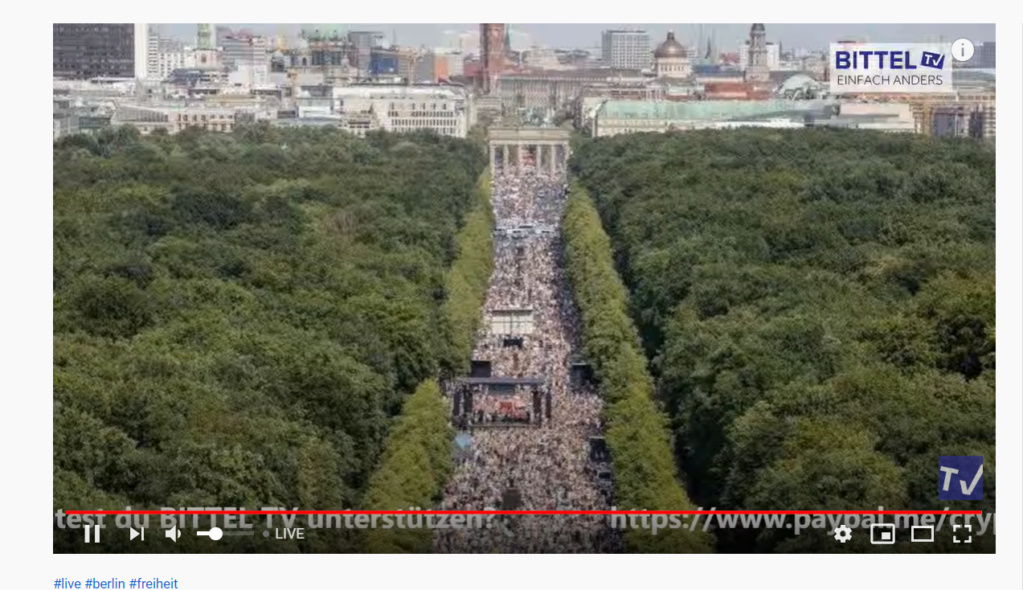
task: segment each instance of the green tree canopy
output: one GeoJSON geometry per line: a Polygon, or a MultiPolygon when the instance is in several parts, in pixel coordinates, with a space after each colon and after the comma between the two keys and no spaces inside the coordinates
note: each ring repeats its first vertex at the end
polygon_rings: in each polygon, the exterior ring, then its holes
{"type": "MultiPolygon", "coordinates": [[[[594,201],[629,294],[627,308],[637,325],[655,377],[657,397],[672,415],[677,463],[686,473],[690,491],[699,504],[725,509],[940,509],[935,482],[938,455],[984,454],[985,501],[969,505],[991,513],[994,508],[995,156],[992,146],[974,142],[846,130],[737,130],[625,136],[579,142],[572,161],[573,171],[594,201]]],[[[827,536],[794,538],[783,530],[764,535],[721,530],[717,536],[722,551],[834,549],[827,536]]],[[[586,346],[600,357],[622,333],[604,323],[606,334],[586,346]]],[[[993,551],[993,538],[987,535],[970,546],[975,551],[993,551]]]]}
{"type": "MultiPolygon", "coordinates": [[[[467,217],[477,206],[485,157],[472,142],[423,133],[399,136],[378,133],[361,140],[335,130],[281,129],[253,125],[228,134],[194,132],[144,137],[127,128],[65,138],[54,144],[54,509],[183,506],[282,506],[324,510],[363,506],[369,480],[378,467],[390,426],[410,394],[464,346],[441,309],[453,294],[448,270],[464,244],[453,239],[459,231],[486,232],[467,217]]],[[[434,477],[444,466],[435,437],[430,444],[393,455],[434,477]]],[[[464,278],[474,289],[479,280],[481,258],[464,278]]],[[[446,425],[435,420],[421,427],[436,429],[430,436],[447,437],[446,425]]],[[[354,548],[343,535],[329,549],[354,548]]]]}

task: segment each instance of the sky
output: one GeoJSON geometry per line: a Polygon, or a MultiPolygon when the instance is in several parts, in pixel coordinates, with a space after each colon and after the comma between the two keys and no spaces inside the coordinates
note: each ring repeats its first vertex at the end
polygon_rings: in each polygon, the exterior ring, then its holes
{"type": "MultiPolygon", "coordinates": [[[[959,38],[966,38],[976,43],[995,40],[995,25],[989,24],[876,24],[766,24],[767,39],[791,48],[826,49],[830,42],[850,38],[862,41],[881,42],[951,42],[959,38]]],[[[654,45],[663,39],[669,30],[674,30],[677,38],[684,43],[696,43],[700,36],[700,24],[641,24],[637,23],[595,24],[513,24],[512,30],[527,33],[535,45],[559,48],[590,48],[599,46],[601,30],[628,27],[649,31],[654,45]]],[[[311,25],[289,24],[252,24],[222,23],[232,29],[247,28],[258,34],[276,35],[281,32],[294,39],[303,28],[326,30],[379,30],[389,39],[394,34],[402,46],[443,46],[445,31],[478,31],[478,23],[444,24],[321,24],[311,25]]],[[[750,24],[702,24],[705,40],[713,30],[719,51],[730,51],[748,36],[750,24]]],[[[187,41],[194,41],[195,24],[158,24],[162,33],[187,41]]]]}

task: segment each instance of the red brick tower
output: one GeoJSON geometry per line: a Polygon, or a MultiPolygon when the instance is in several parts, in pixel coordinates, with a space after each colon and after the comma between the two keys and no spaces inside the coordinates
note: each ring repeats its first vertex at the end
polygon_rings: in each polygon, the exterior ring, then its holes
{"type": "Polygon", "coordinates": [[[496,76],[502,71],[504,64],[505,24],[480,24],[480,85],[485,95],[489,95],[496,90],[496,76]]]}

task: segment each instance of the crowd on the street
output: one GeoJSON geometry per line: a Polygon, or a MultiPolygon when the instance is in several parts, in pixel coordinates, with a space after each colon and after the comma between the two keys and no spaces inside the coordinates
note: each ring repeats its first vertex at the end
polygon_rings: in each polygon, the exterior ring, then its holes
{"type": "MultiPolygon", "coordinates": [[[[491,194],[498,228],[525,228],[521,231],[495,231],[495,262],[473,358],[490,361],[494,377],[541,378],[543,393],[551,393],[551,414],[527,428],[500,428],[503,407],[534,412],[529,387],[513,394],[478,392],[473,399],[473,415],[455,420],[456,427],[468,429],[472,441],[447,484],[441,509],[454,510],[510,509],[517,510],[608,510],[611,504],[610,486],[596,474],[607,471],[607,465],[592,462],[590,438],[601,435],[601,400],[589,386],[572,383],[569,372],[574,350],[578,350],[578,318],[560,262],[561,252],[558,228],[566,198],[563,174],[552,175],[531,167],[521,172],[495,173],[491,194]],[[521,320],[513,326],[515,334],[503,333],[492,320],[512,309],[521,320]],[[493,428],[480,428],[478,418],[493,428]]],[[[601,516],[555,515],[531,516],[492,516],[487,530],[437,530],[436,549],[441,552],[505,552],[526,553],[611,552],[620,550],[620,538],[601,516]]]]}

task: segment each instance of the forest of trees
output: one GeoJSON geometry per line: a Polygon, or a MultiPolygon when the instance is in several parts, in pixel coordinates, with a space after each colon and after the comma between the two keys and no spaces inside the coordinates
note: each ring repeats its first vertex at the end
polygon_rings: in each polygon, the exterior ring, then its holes
{"type": "MultiPolygon", "coordinates": [[[[613,461],[616,500],[618,510],[694,510],[693,505],[677,478],[664,416],[654,402],[653,386],[639,342],[639,337],[627,311],[628,295],[614,267],[609,240],[590,198],[578,185],[573,185],[564,216],[565,266],[579,311],[584,354],[593,366],[605,404],[603,418],[607,425],[606,439],[613,461]]],[[[660,531],[658,535],[651,535],[649,530],[632,529],[625,532],[628,550],[637,553],[687,553],[708,552],[711,547],[710,539],[700,531],[692,532],[680,529],[660,531]]]]}
{"type": "MultiPolygon", "coordinates": [[[[629,311],[637,325],[656,380],[657,398],[673,421],[675,454],[695,503],[720,509],[975,509],[995,511],[995,155],[992,145],[912,136],[836,130],[745,130],[634,135],[579,142],[573,157],[573,172],[594,200],[630,295],[629,311]],[[984,456],[984,502],[938,502],[938,455],[984,456]]],[[[716,531],[719,551],[869,551],[868,534],[859,534],[843,546],[823,531],[716,531]]],[[[933,545],[901,543],[883,551],[951,550],[951,534],[944,532],[933,545]]],[[[956,550],[994,551],[991,532],[956,550]]]]}
{"type": "MultiPolygon", "coordinates": [[[[54,419],[54,509],[206,506],[359,507],[366,501],[367,486],[380,462],[390,424],[407,440],[417,429],[404,416],[393,422],[400,409],[436,418],[438,390],[430,380],[461,357],[464,337],[443,310],[450,289],[467,290],[449,270],[460,248],[454,237],[477,205],[486,156],[474,143],[427,134],[351,137],[335,130],[283,130],[253,125],[229,134],[194,132],[143,137],[130,128],[65,138],[54,145],[54,419]]],[[[179,550],[201,550],[182,536],[179,550]]],[[[421,448],[431,458],[437,449],[421,448]]]]}
{"type": "MultiPolygon", "coordinates": [[[[452,441],[454,432],[448,421],[449,408],[436,379],[423,382],[407,400],[388,437],[380,466],[370,479],[364,504],[368,510],[405,510],[411,508],[430,509],[441,499],[444,486],[452,470],[452,441]]],[[[445,278],[446,300],[442,303],[440,320],[448,350],[440,362],[441,375],[446,378],[462,376],[468,372],[476,331],[481,322],[484,302],[493,268],[492,245],[494,221],[490,195],[490,175],[482,174],[476,187],[474,204],[455,240],[456,256],[445,278]]],[[[432,551],[432,532],[428,529],[378,529],[368,530],[364,537],[364,550],[373,553],[425,553],[432,551]]]]}

